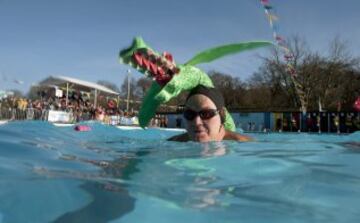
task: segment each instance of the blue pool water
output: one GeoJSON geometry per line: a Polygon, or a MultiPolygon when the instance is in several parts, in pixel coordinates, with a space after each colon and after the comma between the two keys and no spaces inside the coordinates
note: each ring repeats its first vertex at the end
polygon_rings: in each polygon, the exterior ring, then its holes
{"type": "Polygon", "coordinates": [[[95,123],[88,123],[93,129],[89,132],[75,132],[72,127],[57,127],[45,122],[13,122],[0,126],[0,222],[22,223],[27,222],[141,222],[164,223],[255,222],[360,222],[360,132],[349,135],[286,134],[252,134],[256,141],[246,143],[230,142],[212,143],[208,144],[167,142],[166,138],[179,132],[155,129],[143,130],[124,130],[95,123]]]}

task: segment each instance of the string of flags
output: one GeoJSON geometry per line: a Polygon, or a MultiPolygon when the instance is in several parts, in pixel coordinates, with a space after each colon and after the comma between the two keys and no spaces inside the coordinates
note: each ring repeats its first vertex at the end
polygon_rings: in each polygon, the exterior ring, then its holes
{"type": "Polygon", "coordinates": [[[293,65],[295,61],[295,59],[294,55],[288,46],[287,42],[286,41],[284,37],[279,34],[278,29],[278,25],[279,17],[275,14],[274,7],[270,4],[270,0],[260,0],[260,2],[264,9],[265,14],[269,22],[270,26],[272,30],[273,37],[276,43],[276,44],[281,51],[283,55],[283,58],[286,63],[286,70],[290,75],[301,104],[301,108],[304,114],[306,111],[306,104],[305,95],[303,90],[303,86],[301,84],[298,80],[298,77],[297,72],[294,66],[293,65]]]}
{"type": "MultiPolygon", "coordinates": [[[[275,38],[276,43],[281,50],[282,50],[284,54],[284,58],[286,62],[290,62],[294,60],[294,56],[291,51],[287,45],[286,41],[278,32],[278,27],[277,22],[280,18],[276,15],[275,15],[273,6],[270,5],[270,1],[268,0],[260,0],[260,1],[264,8],[265,13],[268,19],[270,26],[272,28],[273,36],[274,40],[275,38]]],[[[295,70],[290,74],[294,75],[297,75],[295,70]]],[[[290,66],[291,70],[293,70],[293,66],[290,66]]]]}

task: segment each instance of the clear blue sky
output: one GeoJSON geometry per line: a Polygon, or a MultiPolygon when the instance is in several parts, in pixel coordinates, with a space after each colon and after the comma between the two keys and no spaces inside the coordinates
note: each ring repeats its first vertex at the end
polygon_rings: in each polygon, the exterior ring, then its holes
{"type": "MultiPolygon", "coordinates": [[[[120,85],[126,75],[127,66],[118,63],[118,53],[120,49],[128,46],[134,36],[140,35],[157,51],[170,51],[177,62],[182,63],[189,59],[197,52],[210,47],[227,43],[252,40],[272,40],[272,34],[259,0],[65,0],[0,0],[0,90],[9,89],[18,89],[26,93],[31,85],[51,75],[60,75],[69,76],[90,81],[107,80],[120,85]],[[24,84],[16,84],[13,80],[21,80],[24,84]]],[[[353,55],[360,56],[360,0],[270,0],[280,18],[279,22],[280,32],[285,37],[297,34],[305,38],[312,50],[326,53],[330,41],[337,35],[348,42],[353,55]]],[[[260,63],[258,56],[267,52],[263,50],[257,50],[248,53],[227,57],[213,63],[201,66],[205,71],[216,70],[237,76],[244,80],[255,71],[260,63]]],[[[142,76],[132,70],[135,77],[142,76]]]]}

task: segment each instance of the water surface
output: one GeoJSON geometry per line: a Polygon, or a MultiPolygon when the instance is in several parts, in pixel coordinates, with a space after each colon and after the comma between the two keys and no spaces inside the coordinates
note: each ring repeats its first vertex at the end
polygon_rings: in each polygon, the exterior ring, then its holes
{"type": "Polygon", "coordinates": [[[180,222],[194,223],[225,222],[360,222],[360,132],[348,135],[289,134],[253,134],[254,142],[241,143],[228,141],[211,144],[167,142],[166,139],[178,132],[157,129],[139,130],[124,130],[91,122],[92,132],[75,132],[72,127],[57,127],[45,122],[11,122],[0,126],[0,222],[22,223],[27,222],[180,222]]]}

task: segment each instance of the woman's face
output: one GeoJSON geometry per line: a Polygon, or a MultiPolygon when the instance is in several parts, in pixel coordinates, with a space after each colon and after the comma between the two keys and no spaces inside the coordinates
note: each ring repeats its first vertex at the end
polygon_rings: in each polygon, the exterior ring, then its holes
{"type": "Polygon", "coordinates": [[[223,139],[224,135],[223,125],[222,125],[220,116],[215,105],[212,100],[204,95],[200,94],[195,94],[188,99],[185,105],[185,112],[188,111],[200,112],[201,111],[210,111],[210,113],[215,111],[217,113],[212,117],[207,119],[205,118],[201,118],[198,114],[191,120],[185,119],[187,124],[186,127],[189,136],[191,140],[196,141],[202,142],[215,141],[219,141],[223,139]]]}

